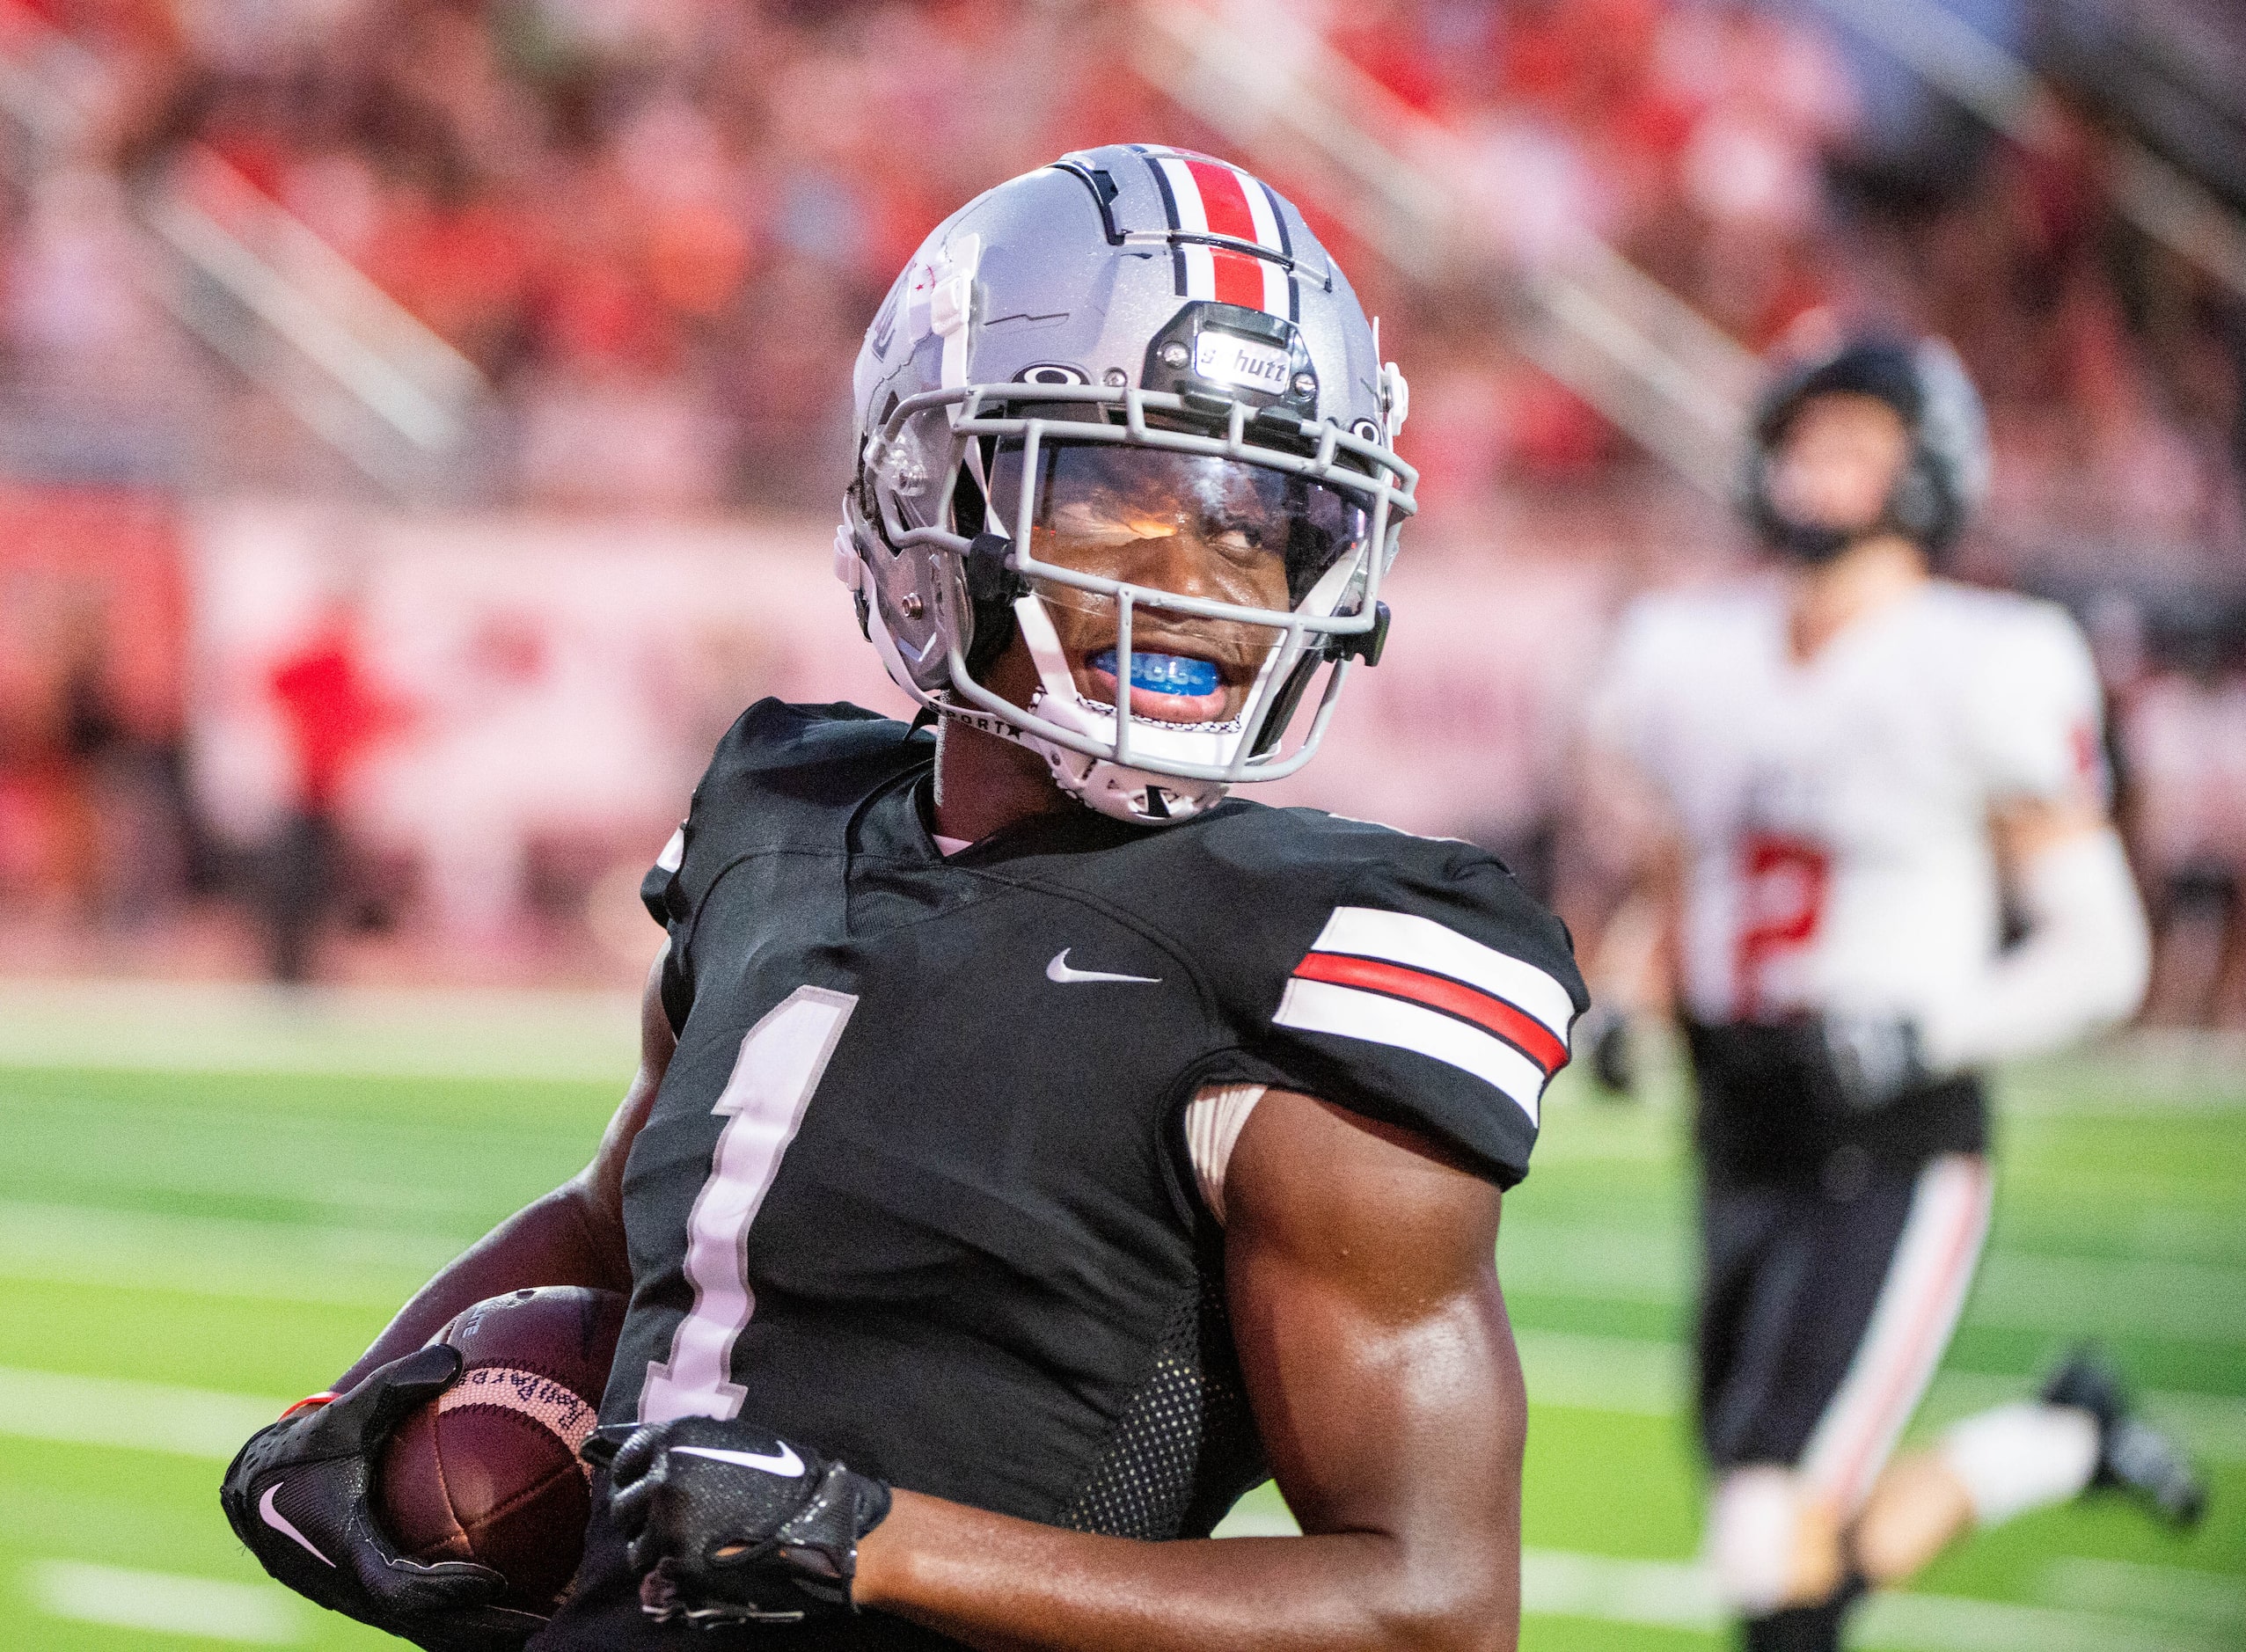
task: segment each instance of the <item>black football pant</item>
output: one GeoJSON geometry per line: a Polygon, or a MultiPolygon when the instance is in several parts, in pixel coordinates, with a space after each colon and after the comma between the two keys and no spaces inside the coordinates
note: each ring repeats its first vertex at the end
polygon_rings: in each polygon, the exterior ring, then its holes
{"type": "MultiPolygon", "coordinates": [[[[1977,1265],[1986,1231],[1990,1182],[1986,1159],[1975,1154],[1945,1154],[1915,1166],[1857,1161],[1845,1176],[1745,1183],[1710,1179],[1702,1188],[1703,1275],[1698,1330],[1699,1422],[1704,1447],[1716,1474],[1752,1466],[1784,1466],[1848,1516],[1860,1509],[1941,1360],[1977,1265]]],[[[1826,1652],[1838,1646],[1846,1599],[1772,1615],[1746,1626],[1748,1652],[1826,1652]]]]}

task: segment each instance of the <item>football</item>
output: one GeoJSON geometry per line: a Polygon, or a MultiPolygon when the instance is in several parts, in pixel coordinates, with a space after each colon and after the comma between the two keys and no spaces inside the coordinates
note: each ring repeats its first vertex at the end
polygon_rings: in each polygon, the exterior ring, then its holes
{"type": "Polygon", "coordinates": [[[524,1289],[480,1302],[450,1322],[436,1339],[460,1350],[465,1364],[458,1382],[409,1415],[394,1431],[377,1462],[374,1496],[376,1513],[403,1555],[417,1561],[472,1561],[501,1573],[508,1587],[498,1604],[548,1616],[560,1603],[577,1567],[589,1510],[589,1472],[575,1452],[593,1427],[621,1327],[626,1300],[615,1292],[575,1287],[524,1289]]]}

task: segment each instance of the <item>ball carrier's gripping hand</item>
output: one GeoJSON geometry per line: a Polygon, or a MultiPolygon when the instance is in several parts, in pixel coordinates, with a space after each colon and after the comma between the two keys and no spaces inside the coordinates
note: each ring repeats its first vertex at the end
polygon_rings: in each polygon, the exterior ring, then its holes
{"type": "Polygon", "coordinates": [[[412,1641],[430,1652],[515,1652],[545,1619],[489,1604],[504,1590],[503,1579],[487,1568],[466,1562],[418,1563],[402,1559],[375,1521],[369,1501],[374,1459],[394,1427],[413,1410],[457,1380],[462,1356],[450,1347],[433,1344],[379,1368],[340,1397],[321,1405],[296,1407],[247,1441],[225,1473],[220,1499],[233,1531],[276,1580],[323,1606],[412,1641]]]}
{"type": "Polygon", "coordinates": [[[851,1609],[859,1540],[889,1514],[891,1500],[888,1487],[748,1425],[697,1417],[640,1428],[620,1445],[596,1435],[583,1448],[588,1459],[602,1462],[612,1450],[611,1517],[627,1540],[629,1562],[642,1575],[642,1609],[658,1620],[715,1625],[729,1622],[791,1622],[851,1609]]]}

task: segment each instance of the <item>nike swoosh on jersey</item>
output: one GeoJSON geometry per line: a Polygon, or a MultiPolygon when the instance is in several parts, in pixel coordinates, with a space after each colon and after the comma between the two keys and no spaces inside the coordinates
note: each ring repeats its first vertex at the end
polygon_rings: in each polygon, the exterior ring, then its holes
{"type": "Polygon", "coordinates": [[[724,1449],[680,1445],[670,1448],[676,1453],[697,1456],[748,1467],[780,1477],[797,1477],[804,1472],[805,1464],[792,1447],[782,1442],[777,1453],[766,1455],[724,1449]]]}
{"type": "Polygon", "coordinates": [[[1123,974],[1076,969],[1067,966],[1066,960],[1071,948],[1064,947],[1049,963],[1046,972],[1047,978],[1053,983],[1064,984],[1098,982],[1159,984],[1162,978],[1123,974]]]}
{"type": "Polygon", "coordinates": [[[258,1504],[260,1516],[267,1524],[296,1542],[324,1564],[334,1568],[336,1563],[326,1556],[292,1524],[277,1511],[274,1502],[282,1482],[276,1482],[263,1494],[258,1504]]]}

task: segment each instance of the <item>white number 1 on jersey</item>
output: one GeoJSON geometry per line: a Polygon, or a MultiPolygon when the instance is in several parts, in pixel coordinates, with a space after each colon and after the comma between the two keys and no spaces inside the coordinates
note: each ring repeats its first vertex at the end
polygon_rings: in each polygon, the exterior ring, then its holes
{"type": "Polygon", "coordinates": [[[734,1070],[712,1113],[726,1118],[714,1149],[712,1172],[691,1209],[684,1270],[694,1290],[693,1308],[675,1332],[668,1363],[650,1362],[640,1406],[640,1422],[649,1424],[694,1414],[728,1420],[739,1414],[746,1392],[728,1376],[735,1343],[754,1313],[755,1299],[746,1278],[745,1239],[854,1006],[856,996],[804,985],[759,1020],[744,1037],[734,1070]]]}

